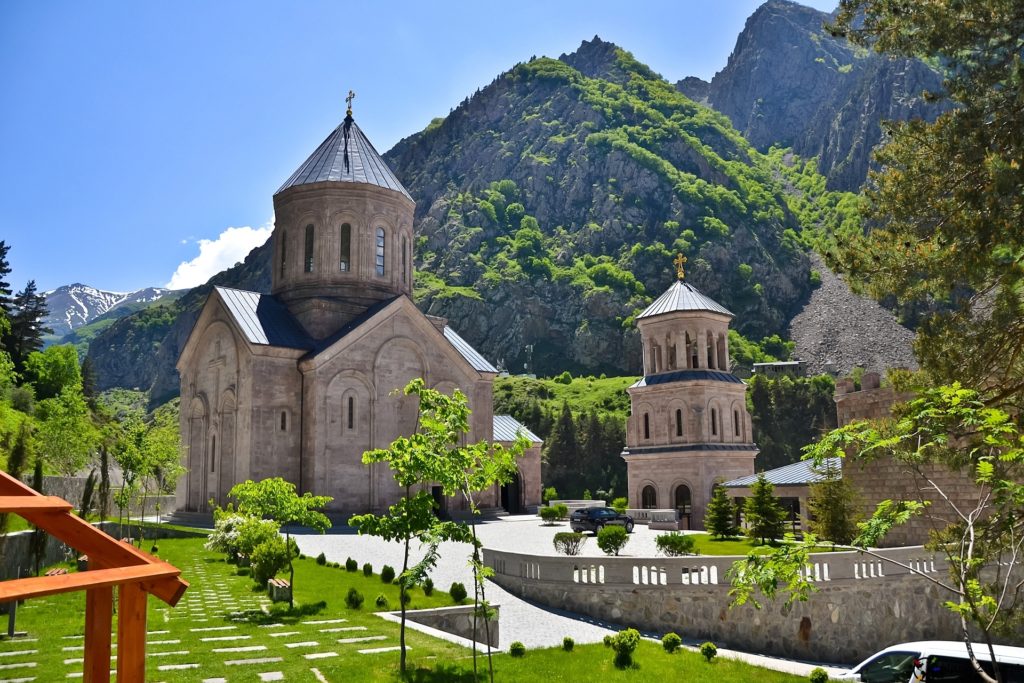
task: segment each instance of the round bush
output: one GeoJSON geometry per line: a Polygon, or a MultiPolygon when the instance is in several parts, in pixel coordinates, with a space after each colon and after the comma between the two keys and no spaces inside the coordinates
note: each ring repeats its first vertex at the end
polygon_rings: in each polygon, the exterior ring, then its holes
{"type": "Polygon", "coordinates": [[[327,564],[326,556],[322,551],[316,558],[316,563],[319,565],[323,566],[327,564]]]}
{"type": "Polygon", "coordinates": [[[525,655],[526,651],[525,645],[519,641],[514,641],[509,648],[509,654],[513,657],[522,657],[525,655]]]}
{"type": "Polygon", "coordinates": [[[670,654],[674,653],[681,647],[682,643],[681,637],[674,633],[667,633],[662,639],[662,645],[665,651],[670,654]]]}
{"type": "Polygon", "coordinates": [[[392,567],[388,565],[384,565],[381,570],[380,578],[383,583],[390,583],[394,580],[395,576],[395,571],[392,567]]]}
{"type": "Polygon", "coordinates": [[[455,603],[460,603],[465,600],[468,594],[464,585],[459,582],[453,582],[449,589],[449,593],[455,603]]]}
{"type": "Polygon", "coordinates": [[[553,507],[548,506],[540,508],[539,513],[545,524],[549,525],[553,525],[555,521],[559,518],[559,512],[553,507]]]}
{"type": "Polygon", "coordinates": [[[618,497],[613,500],[611,506],[617,513],[624,514],[628,506],[628,499],[625,497],[618,497]]]}
{"type": "Polygon", "coordinates": [[[553,542],[554,547],[557,552],[570,556],[578,556],[582,551],[586,538],[583,533],[571,532],[559,532],[554,535],[553,542]]]}
{"type": "Polygon", "coordinates": [[[434,588],[434,584],[433,580],[428,576],[423,583],[423,591],[426,596],[431,596],[434,588]]]}
{"type": "Polygon", "coordinates": [[[346,559],[345,564],[346,571],[351,572],[356,572],[358,569],[358,563],[352,558],[350,557],[346,559]]]}
{"type": "Polygon", "coordinates": [[[569,515],[569,511],[567,505],[563,503],[558,503],[552,507],[557,511],[558,515],[557,519],[566,519],[569,515]]]}
{"type": "Polygon", "coordinates": [[[288,565],[288,557],[287,548],[283,539],[279,535],[263,542],[254,549],[251,554],[252,570],[252,575],[257,584],[261,586],[266,586],[267,582],[288,565]]]}
{"type": "Polygon", "coordinates": [[[612,648],[613,636],[609,634],[604,636],[603,641],[602,641],[605,647],[612,648]]]}
{"type": "Polygon", "coordinates": [[[573,638],[567,636],[563,638],[562,649],[567,652],[572,652],[574,648],[575,643],[573,638]]]}
{"type": "Polygon", "coordinates": [[[829,679],[827,671],[820,667],[815,667],[810,673],[809,677],[810,683],[826,683],[829,679]]]}
{"type": "Polygon", "coordinates": [[[615,665],[619,668],[623,668],[633,665],[632,655],[640,643],[640,633],[635,629],[630,628],[621,631],[611,638],[611,647],[615,653],[615,665]]]}
{"type": "Polygon", "coordinates": [[[658,550],[663,554],[670,557],[674,557],[692,554],[695,547],[695,541],[692,535],[681,534],[677,532],[671,532],[657,536],[656,543],[658,550]]]}
{"type": "Polygon", "coordinates": [[[354,587],[350,587],[346,595],[345,601],[347,606],[352,609],[359,609],[364,601],[363,595],[354,587]]]}
{"type": "Polygon", "coordinates": [[[386,596],[380,593],[375,600],[375,604],[378,608],[387,609],[389,606],[389,602],[386,596]]]}
{"type": "Polygon", "coordinates": [[[369,577],[373,575],[373,569],[371,563],[365,563],[362,568],[364,576],[369,577]]]}
{"type": "Polygon", "coordinates": [[[605,554],[617,556],[622,549],[629,541],[629,537],[625,528],[620,526],[606,526],[599,530],[597,536],[597,542],[600,548],[605,554]]]}
{"type": "Polygon", "coordinates": [[[700,647],[700,653],[709,663],[717,654],[717,647],[711,642],[709,641],[704,643],[700,647]]]}

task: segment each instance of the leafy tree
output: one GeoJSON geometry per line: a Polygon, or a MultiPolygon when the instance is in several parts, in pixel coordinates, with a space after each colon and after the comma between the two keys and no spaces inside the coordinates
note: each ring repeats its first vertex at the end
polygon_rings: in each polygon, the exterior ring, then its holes
{"type": "Polygon", "coordinates": [[[824,480],[811,484],[808,504],[811,512],[810,529],[818,538],[829,540],[836,544],[848,545],[857,535],[857,524],[858,518],[856,500],[856,492],[850,482],[842,478],[842,470],[830,463],[834,461],[824,461],[823,466],[824,480]]]}
{"type": "Polygon", "coordinates": [[[25,363],[25,378],[34,385],[37,399],[43,400],[58,396],[65,387],[71,387],[78,391],[82,391],[83,381],[79,366],[77,353],[71,344],[46,347],[43,351],[31,352],[25,363]]]}
{"type": "MultiPolygon", "coordinates": [[[[255,482],[250,480],[237,484],[230,490],[229,495],[237,500],[239,512],[261,518],[272,519],[285,529],[289,579],[294,591],[294,575],[293,556],[297,554],[291,541],[288,525],[301,525],[323,533],[331,526],[330,520],[322,513],[318,511],[334,499],[329,496],[315,496],[308,492],[299,497],[295,490],[295,485],[279,477],[275,477],[255,482]]],[[[289,610],[294,607],[293,597],[289,597],[289,610]]]]}
{"type": "Polygon", "coordinates": [[[73,476],[87,465],[99,442],[100,436],[92,421],[90,412],[78,386],[67,385],[63,388],[57,396],[40,401],[37,408],[38,426],[35,436],[37,445],[36,449],[48,464],[66,476],[73,476]]]}
{"type": "MultiPolygon", "coordinates": [[[[978,677],[990,682],[1002,679],[983,672],[973,651],[977,644],[988,649],[993,660],[992,643],[997,634],[1018,634],[1023,621],[1020,607],[1024,598],[1020,583],[1024,546],[1024,518],[1020,513],[1024,488],[1024,430],[1003,410],[984,405],[982,394],[955,384],[923,390],[897,420],[879,423],[857,421],[836,430],[807,450],[819,465],[828,457],[843,457],[848,451],[858,458],[892,457],[902,468],[912,471],[920,487],[937,493],[931,506],[921,501],[882,501],[869,519],[858,524],[858,534],[849,546],[887,563],[895,564],[943,589],[942,603],[958,616],[978,677]],[[949,567],[948,578],[929,574],[873,550],[891,529],[923,513],[938,531],[927,547],[945,556],[949,567]],[[974,481],[973,504],[956,503],[932,472],[951,470],[967,473],[974,481]]],[[[809,534],[802,543],[789,544],[768,555],[750,556],[730,569],[734,605],[750,601],[758,607],[755,590],[772,599],[783,593],[789,602],[806,599],[816,588],[806,577],[804,570],[816,538],[809,534]]]]}
{"type": "Polygon", "coordinates": [[[42,321],[48,313],[44,297],[38,294],[34,280],[30,280],[24,289],[16,295],[13,301],[13,312],[10,316],[10,330],[3,340],[3,345],[10,355],[17,371],[21,373],[30,354],[41,349],[43,345],[42,336],[52,331],[44,326],[42,321]]]}
{"type": "Polygon", "coordinates": [[[721,539],[730,538],[736,535],[737,531],[735,521],[736,508],[728,496],[725,488],[717,483],[713,488],[712,498],[708,505],[705,516],[705,526],[712,537],[721,539]]]}
{"type": "Polygon", "coordinates": [[[893,297],[903,309],[937,310],[919,326],[916,350],[920,363],[940,382],[958,381],[981,388],[988,402],[1024,404],[1024,178],[1024,109],[1019,105],[1024,87],[1024,12],[1020,3],[1004,0],[973,0],[969,2],[919,3],[884,0],[843,0],[833,31],[882,52],[917,56],[943,65],[945,96],[954,106],[931,123],[918,120],[890,126],[890,142],[875,154],[881,168],[868,184],[865,219],[870,231],[842,233],[829,257],[850,276],[855,284],[877,297],[893,297]]]}
{"type": "Polygon", "coordinates": [[[744,506],[744,518],[747,524],[747,534],[752,539],[758,540],[762,544],[782,537],[785,514],[773,493],[774,487],[761,471],[751,487],[751,496],[746,499],[744,506]]]}

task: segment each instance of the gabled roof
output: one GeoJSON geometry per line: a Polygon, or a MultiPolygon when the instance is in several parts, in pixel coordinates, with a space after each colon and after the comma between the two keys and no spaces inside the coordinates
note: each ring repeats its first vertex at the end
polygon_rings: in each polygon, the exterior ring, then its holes
{"type": "Polygon", "coordinates": [[[301,349],[313,349],[312,341],[282,303],[271,295],[217,286],[216,290],[228,311],[250,343],[255,344],[301,349]]]}
{"type": "Polygon", "coordinates": [[[701,380],[743,384],[742,380],[731,373],[722,371],[701,369],[681,370],[644,376],[629,387],[634,388],[674,382],[701,380]]]}
{"type": "Polygon", "coordinates": [[[637,318],[646,318],[674,312],[695,311],[707,311],[734,317],[733,313],[688,283],[678,280],[657,299],[642,312],[637,318]]]}
{"type": "Polygon", "coordinates": [[[468,343],[463,339],[449,326],[445,326],[443,332],[444,336],[460,354],[473,368],[479,372],[497,373],[499,371],[468,343]]]}
{"type": "MultiPolygon", "coordinates": [[[[815,468],[812,460],[804,460],[764,472],[766,479],[775,486],[798,485],[803,485],[815,483],[825,480],[826,476],[825,472],[829,469],[842,471],[842,459],[838,457],[825,458],[820,468],[815,468]]],[[[739,478],[723,483],[726,488],[751,486],[757,479],[757,474],[739,478]]]]}
{"type": "Polygon", "coordinates": [[[516,440],[518,434],[521,434],[533,443],[543,443],[542,439],[513,417],[508,415],[493,415],[493,440],[498,441],[511,442],[516,440]]]}
{"type": "Polygon", "coordinates": [[[275,194],[279,194],[290,187],[327,181],[371,184],[398,192],[412,199],[409,193],[386,164],[351,116],[346,116],[345,120],[334,129],[309,157],[289,178],[275,194]]]}

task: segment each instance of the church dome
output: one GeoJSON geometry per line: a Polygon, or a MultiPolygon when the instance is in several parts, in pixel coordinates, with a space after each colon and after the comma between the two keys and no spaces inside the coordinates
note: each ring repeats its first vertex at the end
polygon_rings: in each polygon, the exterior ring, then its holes
{"type": "Polygon", "coordinates": [[[725,315],[731,318],[735,316],[728,309],[704,294],[690,284],[680,280],[675,282],[657,299],[642,312],[637,318],[647,318],[675,312],[710,312],[725,315]]]}

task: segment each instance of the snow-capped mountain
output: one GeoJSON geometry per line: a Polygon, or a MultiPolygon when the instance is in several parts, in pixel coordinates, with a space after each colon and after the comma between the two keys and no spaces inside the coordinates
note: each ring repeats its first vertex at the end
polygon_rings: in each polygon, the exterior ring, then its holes
{"type": "Polygon", "coordinates": [[[44,293],[49,313],[45,324],[53,330],[53,336],[60,338],[77,328],[116,308],[135,303],[146,303],[162,298],[173,290],[150,287],[131,292],[112,292],[100,290],[80,283],[74,283],[44,293]]]}

